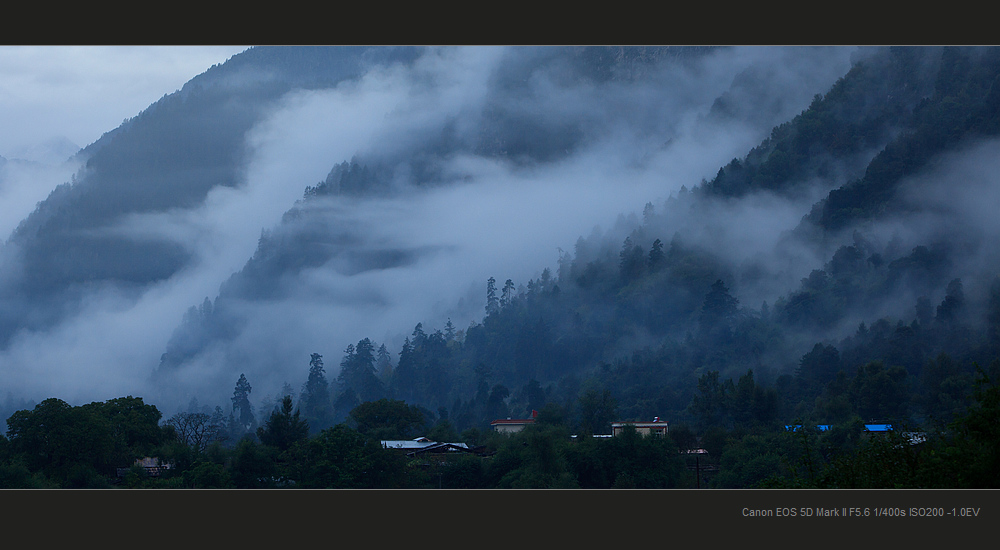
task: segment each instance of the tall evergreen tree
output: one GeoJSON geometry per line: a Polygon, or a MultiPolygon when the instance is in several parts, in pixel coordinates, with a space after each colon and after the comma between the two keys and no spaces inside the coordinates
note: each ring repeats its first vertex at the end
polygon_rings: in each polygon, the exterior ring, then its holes
{"type": "Polygon", "coordinates": [[[620,253],[619,272],[622,279],[626,284],[640,277],[643,273],[645,263],[642,250],[639,246],[634,243],[631,237],[626,237],[620,253]]]}
{"type": "Polygon", "coordinates": [[[232,435],[235,437],[249,433],[253,433],[256,428],[256,422],[252,405],[249,399],[252,388],[244,374],[241,374],[234,389],[232,400],[233,407],[232,411],[237,423],[236,427],[240,433],[232,435]]]}
{"type": "Polygon", "coordinates": [[[721,279],[712,284],[710,291],[706,295],[699,317],[699,326],[702,337],[710,342],[727,341],[731,333],[732,321],[738,311],[738,300],[729,293],[729,290],[721,279]]]}
{"type": "Polygon", "coordinates": [[[486,315],[489,316],[495,313],[499,310],[499,301],[496,294],[496,278],[490,277],[487,282],[487,292],[486,315]]]}
{"type": "Polygon", "coordinates": [[[378,399],[384,396],[384,390],[382,384],[377,375],[375,365],[376,361],[374,344],[367,337],[358,342],[357,346],[349,345],[345,352],[345,356],[341,363],[341,370],[338,376],[338,387],[341,392],[349,388],[353,390],[362,402],[378,399]]]}
{"type": "Polygon", "coordinates": [[[965,302],[963,287],[961,279],[953,279],[947,286],[945,298],[937,308],[936,313],[936,320],[941,323],[947,324],[956,321],[959,314],[965,302]]]}
{"type": "Polygon", "coordinates": [[[653,243],[649,253],[647,263],[650,271],[656,270],[664,260],[665,256],[663,249],[663,244],[660,239],[656,239],[653,243]]]}
{"type": "Polygon", "coordinates": [[[500,306],[504,308],[508,307],[511,303],[513,299],[514,284],[511,279],[507,279],[502,290],[500,306]]]}
{"type": "Polygon", "coordinates": [[[311,354],[309,374],[300,400],[303,404],[303,411],[310,428],[310,433],[316,433],[332,425],[332,405],[329,385],[326,379],[321,355],[317,353],[311,354]]]}
{"type": "Polygon", "coordinates": [[[385,385],[391,380],[392,371],[391,356],[385,345],[386,344],[381,344],[378,349],[376,359],[376,370],[379,377],[385,385]]]}
{"type": "Polygon", "coordinates": [[[393,372],[392,383],[393,393],[404,400],[416,397],[417,374],[416,370],[414,352],[414,347],[409,337],[405,339],[399,354],[399,359],[396,367],[393,372]]]}
{"type": "Polygon", "coordinates": [[[296,409],[293,414],[293,403],[290,395],[285,395],[281,401],[279,409],[272,412],[270,416],[256,432],[262,444],[275,447],[280,451],[288,450],[295,442],[307,440],[309,430],[307,422],[300,418],[300,411],[296,409]]]}

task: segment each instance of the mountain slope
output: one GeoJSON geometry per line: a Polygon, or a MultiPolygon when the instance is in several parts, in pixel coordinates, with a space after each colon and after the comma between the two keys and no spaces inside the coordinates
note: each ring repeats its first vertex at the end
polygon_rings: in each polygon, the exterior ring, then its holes
{"type": "MultiPolygon", "coordinates": [[[[985,338],[996,293],[992,278],[1000,264],[983,250],[998,228],[978,219],[952,227],[965,203],[941,212],[939,199],[966,164],[985,166],[996,146],[991,82],[997,78],[993,50],[907,49],[884,48],[863,57],[848,74],[739,161],[726,165],[715,178],[656,205],[649,203],[641,216],[621,216],[617,224],[578,240],[573,254],[563,253],[555,276],[548,270],[520,285],[499,272],[484,294],[469,294],[472,309],[481,309],[466,330],[437,329],[419,322],[400,347],[398,364],[382,373],[377,390],[340,375],[332,399],[344,414],[359,396],[391,396],[447,412],[459,427],[481,426],[490,416],[532,407],[533,395],[575,411],[587,384],[609,387],[627,417],[658,414],[691,419],[691,401],[713,371],[718,379],[782,386],[781,398],[753,414],[770,421],[793,405],[807,413],[842,367],[848,376],[878,375],[878,368],[857,370],[867,361],[891,361],[891,377],[911,377],[919,391],[933,391],[920,378],[925,363],[943,351],[966,360],[987,360],[995,344],[985,338]],[[872,176],[881,173],[884,192],[861,193],[875,208],[858,208],[841,223],[804,231],[828,199],[872,176]],[[922,149],[905,166],[885,172],[886,158],[916,142],[922,149]],[[945,225],[914,230],[932,213],[945,225]],[[956,54],[969,62],[968,71],[952,73],[956,54]]],[[[376,170],[354,162],[338,164],[273,233],[263,235],[255,257],[220,292],[219,298],[193,311],[169,344],[157,374],[165,377],[216,361],[241,369],[264,363],[254,374],[265,381],[269,362],[280,376],[288,376],[286,351],[268,355],[274,341],[264,335],[263,312],[281,313],[262,303],[297,303],[296,316],[322,324],[315,341],[344,339],[338,315],[377,315],[387,305],[385,292],[346,294],[366,287],[343,284],[360,274],[402,273],[436,251],[394,248],[398,241],[363,247],[370,226],[356,232],[344,220],[372,223],[368,217],[352,218],[366,203],[356,194],[381,181],[376,170]],[[306,300],[330,313],[312,316],[306,300]],[[359,308],[343,308],[345,301],[357,301],[359,308]]],[[[995,186],[986,171],[985,180],[967,179],[966,196],[995,186]]],[[[898,402],[887,414],[909,421],[918,411],[898,402]]],[[[343,366],[357,363],[353,344],[344,351],[343,366]]],[[[303,337],[286,349],[312,345],[303,337]]],[[[857,411],[876,411],[858,401],[857,411]]]]}
{"type": "MultiPolygon", "coordinates": [[[[287,361],[303,349],[353,341],[354,335],[373,326],[378,340],[398,348],[414,314],[467,323],[481,316],[478,289],[482,266],[515,258],[526,243],[559,243],[552,235],[523,236],[527,225],[552,234],[552,216],[570,218],[559,234],[594,225],[586,209],[614,218],[608,199],[634,205],[630,197],[663,192],[662,176],[652,166],[672,158],[674,170],[698,156],[697,171],[753,143],[772,125],[801,110],[816,92],[826,89],[844,70],[850,51],[817,49],[760,51],[701,49],[526,48],[504,51],[478,91],[455,96],[444,110],[418,86],[385,119],[408,121],[410,103],[427,112],[442,112],[440,120],[420,128],[419,139],[389,138],[349,159],[329,159],[333,167],[323,181],[307,186],[302,200],[284,215],[281,224],[263,232],[253,257],[221,287],[217,297],[191,309],[167,346],[156,371],[160,386],[182,385],[184,377],[215,371],[224,380],[237,368],[249,371],[266,386],[278,386],[294,372],[287,361]],[[620,170],[648,180],[640,191],[604,175],[620,170]],[[764,112],[747,107],[764,94],[771,104],[764,112]],[[565,213],[548,206],[565,203],[565,213]],[[509,227],[508,238],[494,236],[509,227]]],[[[424,81],[443,83],[433,93],[452,98],[448,71],[435,72],[418,63],[424,81]]],[[[538,266],[522,260],[518,269],[529,274],[538,266]]],[[[543,252],[551,259],[555,244],[543,252]]]]}
{"type": "Polygon", "coordinates": [[[6,343],[18,329],[42,329],[58,321],[68,311],[72,311],[83,293],[96,287],[117,287],[139,290],[173,275],[193,260],[185,244],[162,238],[136,238],[123,233],[116,227],[130,216],[190,208],[203,202],[211,190],[222,187],[237,188],[243,183],[247,133],[282,95],[295,88],[329,87],[363,73],[373,65],[412,60],[417,50],[386,48],[287,48],[252,48],[194,78],[179,91],[166,96],[80,152],[87,164],[71,181],[58,187],[19,225],[1,251],[5,264],[18,266],[3,273],[0,290],[7,306],[0,314],[0,342],[6,343]]]}

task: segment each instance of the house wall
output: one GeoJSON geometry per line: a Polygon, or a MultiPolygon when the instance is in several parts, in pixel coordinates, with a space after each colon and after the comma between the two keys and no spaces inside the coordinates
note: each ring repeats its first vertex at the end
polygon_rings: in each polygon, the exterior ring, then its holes
{"type": "Polygon", "coordinates": [[[638,434],[645,436],[653,435],[664,436],[668,431],[668,427],[666,422],[661,423],[655,423],[655,425],[639,424],[613,425],[612,430],[613,430],[612,434],[616,436],[620,435],[622,431],[626,426],[633,426],[638,434]]]}
{"type": "Polygon", "coordinates": [[[493,426],[496,432],[503,433],[515,433],[523,430],[525,426],[522,424],[498,424],[493,426]]]}

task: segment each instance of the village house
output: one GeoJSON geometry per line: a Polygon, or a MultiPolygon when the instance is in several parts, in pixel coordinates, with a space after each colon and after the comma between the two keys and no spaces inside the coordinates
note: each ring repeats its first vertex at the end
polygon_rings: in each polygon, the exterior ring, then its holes
{"type": "Polygon", "coordinates": [[[531,418],[525,419],[514,419],[510,418],[494,420],[491,425],[495,432],[509,434],[519,432],[527,426],[533,424],[536,420],[538,412],[532,409],[531,418]]]}
{"type": "Polygon", "coordinates": [[[471,448],[465,442],[459,443],[436,442],[424,437],[420,437],[410,440],[382,440],[381,443],[384,448],[403,451],[407,456],[412,457],[426,453],[463,453],[476,452],[476,449],[471,448]]]}
{"type": "Polygon", "coordinates": [[[659,417],[655,417],[653,421],[649,422],[633,421],[622,421],[611,423],[612,431],[612,436],[619,436],[626,427],[630,427],[634,428],[636,432],[644,436],[652,435],[659,436],[665,436],[668,430],[668,422],[659,419],[659,417]]]}
{"type": "MultiPolygon", "coordinates": [[[[868,438],[878,436],[886,436],[893,431],[893,425],[888,423],[868,423],[863,425],[862,433],[864,437],[868,438]]],[[[926,432],[919,432],[910,431],[906,432],[901,432],[902,436],[912,445],[916,445],[926,441],[926,432]]],[[[832,426],[825,424],[815,425],[818,431],[823,432],[831,430],[832,426]]],[[[795,432],[802,428],[801,424],[796,425],[785,425],[785,430],[795,432]]]]}
{"type": "MultiPolygon", "coordinates": [[[[159,477],[163,471],[173,469],[174,465],[171,463],[162,463],[158,457],[143,457],[145,458],[135,460],[133,465],[141,467],[145,470],[148,476],[153,477],[159,477]]],[[[124,477],[131,468],[117,468],[116,473],[119,478],[124,477]]]]}
{"type": "MultiPolygon", "coordinates": [[[[802,428],[801,423],[796,425],[785,425],[785,430],[795,432],[802,428]]],[[[825,424],[819,424],[815,426],[817,430],[821,432],[828,431],[831,429],[831,425],[825,424]]]]}
{"type": "Polygon", "coordinates": [[[891,424],[864,424],[864,431],[868,434],[887,434],[893,429],[891,424]]]}
{"type": "MultiPolygon", "coordinates": [[[[892,424],[864,424],[864,433],[867,437],[878,436],[885,436],[894,430],[892,424]]],[[[906,432],[901,432],[902,437],[907,440],[910,445],[917,445],[926,441],[926,432],[920,432],[908,431],[906,432]]]]}

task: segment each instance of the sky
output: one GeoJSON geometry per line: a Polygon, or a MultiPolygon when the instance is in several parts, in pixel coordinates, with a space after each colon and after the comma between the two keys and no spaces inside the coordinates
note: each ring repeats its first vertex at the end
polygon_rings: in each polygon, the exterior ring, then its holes
{"type": "Polygon", "coordinates": [[[245,50],[248,46],[1,46],[0,51],[0,157],[13,158],[40,143],[56,138],[65,138],[80,147],[85,147],[162,97],[179,89],[191,78],[245,50]]]}

